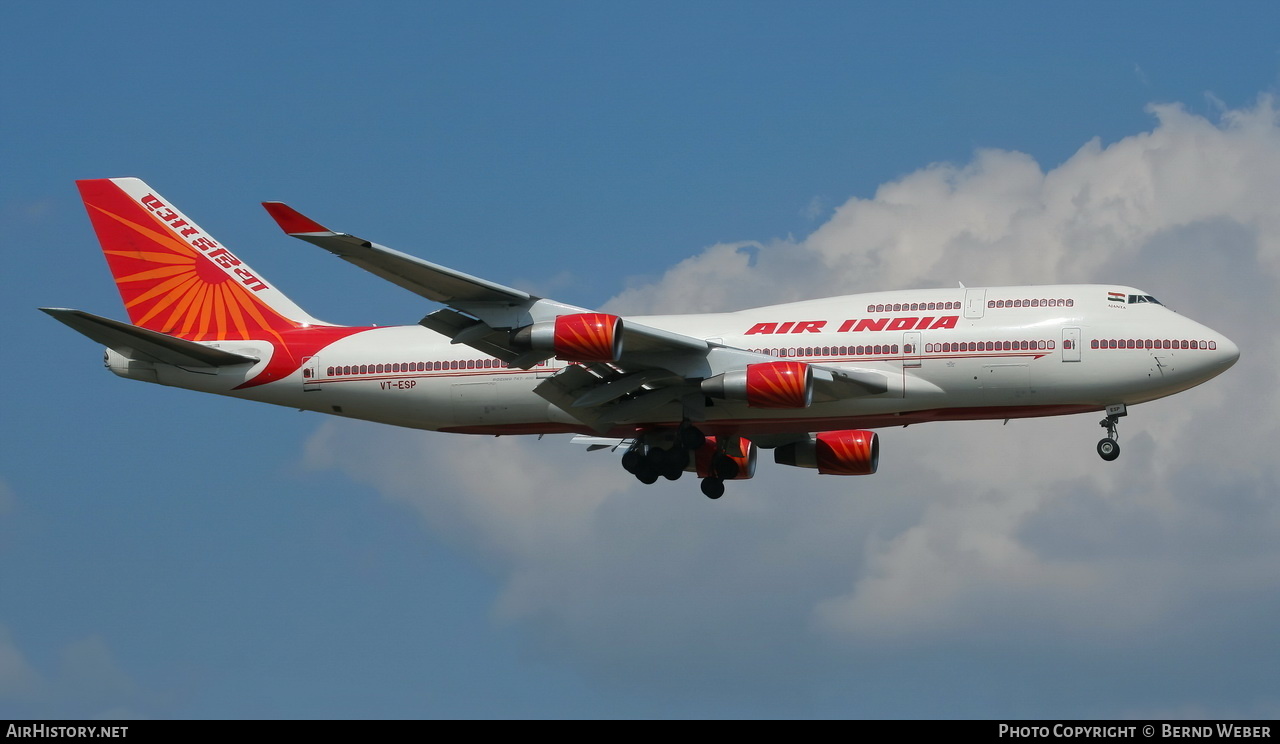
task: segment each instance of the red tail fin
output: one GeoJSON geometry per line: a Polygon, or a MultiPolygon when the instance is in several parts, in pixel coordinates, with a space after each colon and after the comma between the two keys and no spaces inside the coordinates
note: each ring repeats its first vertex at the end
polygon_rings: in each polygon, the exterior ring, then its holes
{"type": "Polygon", "coordinates": [[[264,339],[279,338],[281,332],[298,327],[330,325],[310,317],[287,297],[137,178],[81,180],[76,182],[131,321],[137,326],[194,341],[264,339]]]}

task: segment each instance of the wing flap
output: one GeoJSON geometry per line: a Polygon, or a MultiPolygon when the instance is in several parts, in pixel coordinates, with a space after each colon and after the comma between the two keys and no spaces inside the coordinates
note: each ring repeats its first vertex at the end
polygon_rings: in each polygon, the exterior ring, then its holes
{"type": "Polygon", "coordinates": [[[638,391],[644,386],[656,382],[681,381],[685,378],[660,369],[649,369],[623,376],[598,386],[585,393],[573,402],[576,407],[592,407],[602,405],[628,394],[638,391]]]}
{"type": "Polygon", "coordinates": [[[608,431],[614,420],[597,406],[576,406],[575,401],[590,390],[601,383],[601,379],[581,366],[572,365],[545,379],[533,390],[536,394],[561,409],[570,416],[601,433],[608,431]]]}

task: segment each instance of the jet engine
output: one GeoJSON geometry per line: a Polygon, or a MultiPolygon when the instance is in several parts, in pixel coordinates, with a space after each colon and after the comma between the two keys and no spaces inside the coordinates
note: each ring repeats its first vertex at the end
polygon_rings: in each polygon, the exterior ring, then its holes
{"type": "Polygon", "coordinates": [[[710,397],[731,400],[746,401],[750,407],[787,409],[806,408],[811,404],[813,393],[813,374],[808,364],[796,361],[778,361],[746,365],[746,369],[727,372],[704,380],[701,384],[701,392],[710,397]]]}
{"type": "Polygon", "coordinates": [[[863,430],[845,430],[816,433],[807,440],[777,447],[774,452],[775,463],[816,469],[822,474],[845,475],[867,475],[876,473],[879,453],[878,437],[875,432],[863,430]]]}
{"type": "Polygon", "coordinates": [[[615,315],[599,313],[581,313],[559,316],[553,321],[543,321],[516,330],[512,337],[513,343],[534,350],[554,352],[557,359],[576,362],[616,362],[622,354],[622,319],[615,315]]]}

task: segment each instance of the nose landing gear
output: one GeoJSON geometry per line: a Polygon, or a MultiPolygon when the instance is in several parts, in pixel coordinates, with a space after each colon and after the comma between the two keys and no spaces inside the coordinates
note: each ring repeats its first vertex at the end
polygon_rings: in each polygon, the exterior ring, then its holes
{"type": "Polygon", "coordinates": [[[1118,419],[1127,415],[1126,405],[1122,404],[1113,404],[1106,407],[1106,416],[1099,425],[1107,430],[1107,437],[1099,441],[1097,445],[1097,452],[1104,461],[1113,461],[1119,457],[1120,449],[1118,442],[1118,419]]]}

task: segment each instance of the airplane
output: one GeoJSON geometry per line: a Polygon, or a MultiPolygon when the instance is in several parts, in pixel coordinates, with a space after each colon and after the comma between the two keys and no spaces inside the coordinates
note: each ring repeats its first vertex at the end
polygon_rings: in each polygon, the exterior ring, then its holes
{"type": "Polygon", "coordinates": [[[69,308],[40,309],[106,348],[104,366],[121,377],[396,426],[476,435],[569,434],[592,450],[622,450],[622,468],[646,484],[695,472],[704,495],[717,500],[728,481],[752,478],[760,449],[772,449],[774,462],[834,475],[870,475],[879,469],[879,429],[938,421],[1010,419],[1104,412],[1097,452],[1107,462],[1119,457],[1118,422],[1130,406],[1185,391],[1220,374],[1237,362],[1240,350],[1224,335],[1169,309],[1142,289],[1110,284],[940,288],[875,292],[708,314],[624,317],[554,301],[470,275],[325,227],[281,202],[262,203],[281,230],[442,306],[411,326],[338,326],[310,316],[249,265],[138,178],[78,180],[77,185],[128,314],[129,324],[69,308]]]}

